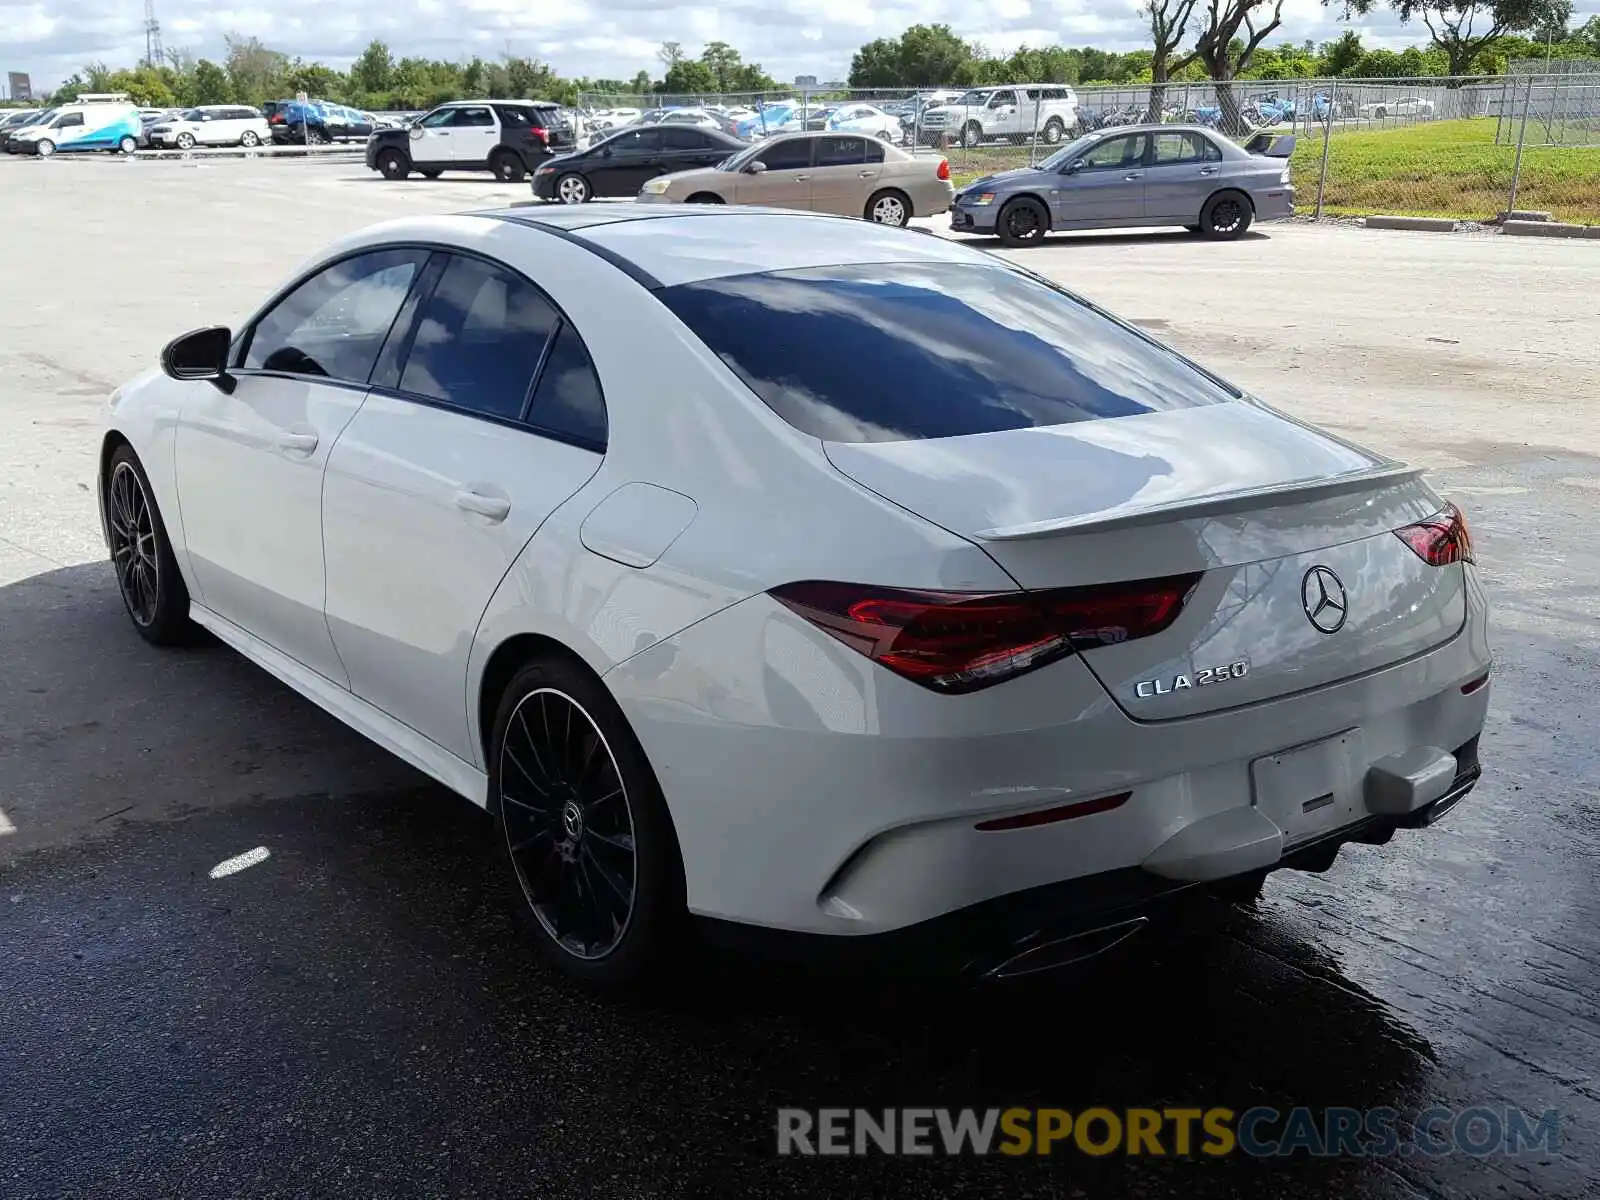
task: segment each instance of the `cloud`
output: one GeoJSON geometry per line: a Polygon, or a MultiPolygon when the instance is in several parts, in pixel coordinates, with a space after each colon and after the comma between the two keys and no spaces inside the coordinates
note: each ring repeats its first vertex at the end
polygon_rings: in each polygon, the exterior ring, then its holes
{"type": "MultiPolygon", "coordinates": [[[[646,0],[432,0],[401,6],[389,0],[274,0],[270,7],[179,7],[174,0],[155,0],[166,46],[220,59],[226,32],[253,35],[288,54],[343,67],[373,38],[383,38],[398,55],[457,58],[510,52],[544,59],[565,76],[631,78],[639,69],[661,72],[653,50],[662,40],[679,40],[692,55],[708,40],[726,40],[781,81],[805,73],[823,79],[844,78],[854,49],[873,38],[896,36],[910,24],[943,22],[997,52],[1022,44],[1094,45],[1109,50],[1132,50],[1147,44],[1134,0],[999,0],[979,6],[942,0],[866,4],[858,0],[736,0],[702,5],[646,0]]],[[[130,66],[143,55],[142,6],[127,0],[0,0],[0,71],[28,71],[37,87],[52,86],[90,60],[130,66]]],[[[1286,0],[1283,27],[1268,41],[1329,41],[1347,26],[1317,0],[1286,0]]],[[[1386,10],[1355,25],[1369,45],[1397,47],[1426,40],[1426,30],[1405,28],[1386,10]]],[[[1598,2],[1590,0],[1577,8],[1592,11],[1598,2]]]]}

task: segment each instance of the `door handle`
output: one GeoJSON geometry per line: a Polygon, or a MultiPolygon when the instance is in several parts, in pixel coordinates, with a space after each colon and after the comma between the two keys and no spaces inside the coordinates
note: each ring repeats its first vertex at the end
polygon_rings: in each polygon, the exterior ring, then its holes
{"type": "Polygon", "coordinates": [[[1131,181],[1142,178],[1142,172],[1132,172],[1124,176],[1125,180],[1131,181]]]}
{"type": "Polygon", "coordinates": [[[464,489],[455,493],[454,502],[458,508],[487,518],[492,521],[497,522],[504,520],[510,512],[511,503],[508,499],[484,494],[470,489],[464,489]]]}
{"type": "Polygon", "coordinates": [[[870,171],[861,171],[859,174],[859,178],[865,179],[874,178],[874,172],[870,171]]]}
{"type": "Polygon", "coordinates": [[[319,436],[313,433],[291,433],[279,434],[277,441],[280,448],[291,451],[308,454],[314,451],[319,443],[319,436]]]}
{"type": "Polygon", "coordinates": [[[795,181],[809,181],[810,177],[809,175],[796,175],[794,178],[795,181]]]}
{"type": "Polygon", "coordinates": [[[1212,175],[1217,173],[1218,168],[1212,166],[1210,167],[1202,167],[1199,173],[1203,175],[1212,175]]]}

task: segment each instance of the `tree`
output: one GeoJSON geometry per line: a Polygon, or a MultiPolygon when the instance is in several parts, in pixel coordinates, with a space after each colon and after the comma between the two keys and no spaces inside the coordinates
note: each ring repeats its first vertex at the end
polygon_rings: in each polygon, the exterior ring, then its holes
{"type": "Polygon", "coordinates": [[[879,38],[863,45],[853,55],[848,75],[850,87],[859,89],[888,88],[903,86],[899,55],[900,44],[898,39],[879,38]]]}
{"type": "Polygon", "coordinates": [[[234,98],[227,74],[219,65],[207,59],[201,59],[195,65],[191,78],[192,103],[196,105],[230,103],[234,98]]]}
{"type": "Polygon", "coordinates": [[[898,46],[899,85],[910,87],[928,87],[971,82],[973,70],[973,58],[971,47],[953,33],[947,24],[913,25],[902,34],[898,46]]]}
{"type": "MultiPolygon", "coordinates": [[[[1195,52],[1214,84],[1224,132],[1232,136],[1242,136],[1251,130],[1240,113],[1232,81],[1248,68],[1257,48],[1281,23],[1281,12],[1284,0],[1209,0],[1204,22],[1196,35],[1195,52]]],[[[1369,3],[1373,0],[1350,0],[1369,3]]]]}
{"type": "MultiPolygon", "coordinates": [[[[1505,34],[1526,31],[1547,23],[1558,23],[1564,29],[1571,13],[1571,0],[1389,0],[1389,5],[1405,24],[1419,17],[1430,32],[1431,43],[1446,55],[1448,74],[1454,77],[1470,74],[1479,56],[1505,34]]],[[[1377,5],[1378,0],[1344,0],[1345,16],[1369,14],[1377,5]]]]}
{"type": "Polygon", "coordinates": [[[669,71],[686,57],[681,44],[676,41],[665,41],[660,44],[656,55],[665,68],[669,71]]]}
{"type": "Polygon", "coordinates": [[[1162,121],[1165,107],[1166,84],[1173,70],[1181,70],[1197,57],[1198,51],[1194,50],[1174,60],[1173,56],[1187,35],[1188,26],[1197,0],[1146,0],[1139,11],[1146,20],[1153,42],[1153,53],[1150,64],[1151,84],[1146,115],[1147,122],[1162,121]]]}
{"type": "Polygon", "coordinates": [[[282,78],[288,66],[287,56],[264,46],[258,38],[227,33],[224,40],[227,51],[225,66],[235,99],[241,103],[258,106],[270,99],[277,98],[282,88],[282,78]]]}
{"type": "Polygon", "coordinates": [[[380,40],[373,40],[349,68],[351,86],[359,92],[368,94],[388,91],[393,86],[394,60],[388,45],[380,40]]]}
{"type": "Polygon", "coordinates": [[[719,90],[717,78],[711,67],[698,60],[683,58],[669,67],[662,82],[664,92],[675,94],[703,94],[719,90]]]}
{"type": "Polygon", "coordinates": [[[105,91],[126,93],[134,103],[143,106],[159,108],[169,108],[175,106],[177,99],[172,90],[157,68],[144,64],[134,69],[115,72],[106,80],[105,91]]]}
{"type": "Polygon", "coordinates": [[[1352,73],[1352,69],[1364,53],[1360,35],[1353,30],[1345,30],[1338,39],[1321,46],[1319,73],[1328,76],[1340,76],[1352,73]]]}

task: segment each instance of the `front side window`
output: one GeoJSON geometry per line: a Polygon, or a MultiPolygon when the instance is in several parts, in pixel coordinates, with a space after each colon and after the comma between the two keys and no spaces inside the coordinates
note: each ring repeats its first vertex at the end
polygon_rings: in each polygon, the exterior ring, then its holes
{"type": "Polygon", "coordinates": [[[352,383],[366,383],[382,345],[426,255],[412,250],[374,251],[339,261],[303,282],[259,320],[251,333],[241,367],[315,376],[352,383]]]}
{"type": "Polygon", "coordinates": [[[536,370],[560,317],[551,303],[532,285],[507,271],[477,259],[451,256],[431,295],[425,300],[399,384],[400,391],[443,402],[466,411],[513,420],[521,415],[536,370]]]}
{"type": "Polygon", "coordinates": [[[1015,105],[1017,102],[1015,93],[1008,90],[995,93],[989,101],[989,108],[998,108],[1009,105],[1015,105]]]}
{"type": "Polygon", "coordinates": [[[451,123],[456,114],[456,110],[452,108],[437,110],[422,119],[420,125],[425,128],[434,129],[445,127],[451,123]]]}
{"type": "Polygon", "coordinates": [[[802,138],[791,138],[776,142],[764,148],[758,157],[766,166],[769,171],[796,170],[811,166],[811,140],[802,138]]]}
{"type": "Polygon", "coordinates": [[[661,148],[664,131],[652,128],[643,130],[631,130],[623,132],[604,144],[617,153],[653,153],[661,148]]]}
{"type": "Polygon", "coordinates": [[[870,442],[928,439],[1113,418],[1231,401],[1238,394],[1187,361],[1063,291],[1003,264],[885,263],[752,274],[677,285],[655,293],[772,410],[801,432],[829,441],[870,442]]]}
{"type": "Polygon", "coordinates": [[[84,125],[84,116],[80,113],[71,113],[62,115],[55,123],[55,128],[66,128],[80,126],[84,125]]]}

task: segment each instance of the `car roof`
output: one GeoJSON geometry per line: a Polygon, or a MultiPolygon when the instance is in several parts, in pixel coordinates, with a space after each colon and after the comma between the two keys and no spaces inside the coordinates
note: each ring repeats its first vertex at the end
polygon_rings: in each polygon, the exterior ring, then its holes
{"type": "Polygon", "coordinates": [[[652,289],[744,274],[876,262],[943,262],[992,265],[995,260],[979,251],[928,233],[896,229],[849,217],[752,207],[618,203],[599,206],[527,206],[479,212],[471,215],[518,224],[581,244],[652,289]]]}

